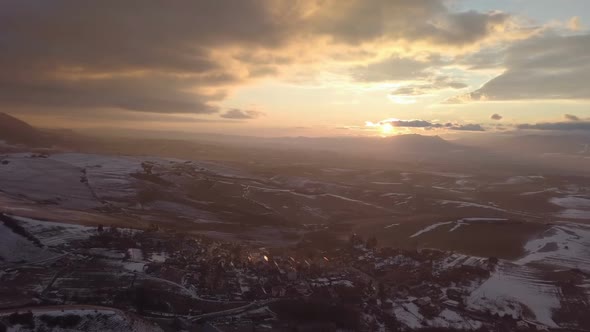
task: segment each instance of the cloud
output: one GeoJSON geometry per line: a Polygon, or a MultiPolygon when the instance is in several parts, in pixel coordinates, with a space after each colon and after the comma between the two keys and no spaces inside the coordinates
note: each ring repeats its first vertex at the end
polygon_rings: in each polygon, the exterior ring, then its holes
{"type": "Polygon", "coordinates": [[[423,120],[395,120],[393,121],[389,121],[390,124],[396,127],[401,127],[420,128],[424,128],[433,127],[433,125],[431,122],[423,120]]]}
{"type": "Polygon", "coordinates": [[[253,119],[258,118],[265,115],[263,112],[252,110],[231,109],[220,115],[222,118],[231,119],[238,119],[242,120],[249,119],[253,119]]]}
{"type": "Polygon", "coordinates": [[[564,114],[564,118],[569,121],[579,121],[581,120],[578,116],[570,114],[564,114]]]}
{"type": "Polygon", "coordinates": [[[497,121],[502,120],[503,117],[499,114],[495,113],[496,114],[492,114],[490,117],[490,119],[495,120],[497,121]]]}
{"type": "MultiPolygon", "coordinates": [[[[375,45],[414,44],[427,49],[449,48],[460,49],[478,44],[490,38],[502,38],[516,27],[510,15],[498,12],[452,11],[442,0],[298,0],[200,0],[179,2],[172,5],[161,2],[103,0],[89,3],[72,0],[57,0],[50,3],[28,0],[5,0],[0,15],[0,106],[37,108],[54,107],[83,113],[105,108],[129,111],[160,113],[208,114],[219,112],[219,105],[229,91],[258,77],[278,75],[283,68],[305,61],[321,63],[330,52],[324,50],[336,49],[342,54],[354,53],[360,44],[371,43],[375,45]]],[[[360,80],[371,81],[428,77],[436,59],[421,61],[398,57],[358,69],[354,77],[360,80]]],[[[359,52],[355,57],[358,63],[368,61],[369,55],[359,52]]]]}
{"type": "Polygon", "coordinates": [[[458,12],[452,12],[445,6],[444,1],[430,0],[407,1],[403,0],[327,0],[322,2],[321,10],[309,20],[314,31],[328,35],[340,42],[356,44],[369,40],[373,40],[385,37],[393,40],[416,41],[427,41],[435,44],[446,45],[463,46],[475,43],[503,29],[508,30],[512,22],[511,15],[499,12],[493,12],[483,13],[474,11],[458,12]]]}
{"type": "Polygon", "coordinates": [[[457,57],[456,62],[458,64],[467,66],[467,69],[472,70],[477,70],[496,69],[501,67],[506,56],[506,49],[503,47],[496,46],[492,48],[485,48],[473,53],[457,57]]]}
{"type": "Polygon", "coordinates": [[[573,31],[579,31],[583,29],[584,28],[582,24],[579,16],[575,16],[568,20],[566,24],[569,29],[573,31]]]}
{"type": "Polygon", "coordinates": [[[521,124],[517,125],[517,129],[528,130],[539,130],[562,131],[590,131],[590,121],[576,121],[574,122],[552,122],[532,124],[521,124]]]}
{"type": "Polygon", "coordinates": [[[446,127],[452,130],[465,131],[485,131],[485,129],[479,124],[470,124],[458,125],[454,124],[449,127],[446,127]]]}
{"type": "Polygon", "coordinates": [[[470,93],[449,99],[446,103],[458,103],[476,101],[519,100],[590,100],[590,86],[586,83],[590,81],[590,34],[563,36],[552,34],[546,34],[542,36],[519,42],[507,49],[504,65],[506,69],[504,73],[484,84],[481,88],[470,93]]]}
{"type": "Polygon", "coordinates": [[[462,82],[452,80],[452,79],[447,76],[439,76],[437,77],[433,77],[429,83],[421,84],[414,84],[403,86],[391,92],[391,95],[404,96],[416,96],[428,94],[435,92],[439,90],[448,89],[462,89],[467,87],[468,85],[462,82]]]}
{"type": "Polygon", "coordinates": [[[433,75],[433,69],[446,63],[439,55],[429,55],[423,59],[419,59],[406,57],[402,57],[398,55],[392,55],[391,57],[377,62],[370,63],[366,65],[356,67],[351,70],[351,74],[354,79],[358,81],[369,82],[391,81],[414,80],[426,79],[433,75]]]}
{"type": "Polygon", "coordinates": [[[367,122],[367,126],[372,127],[381,126],[385,124],[389,124],[395,127],[406,128],[420,128],[428,130],[435,129],[441,129],[463,131],[486,131],[480,124],[461,124],[449,122],[444,124],[423,120],[418,119],[410,120],[390,119],[386,119],[381,121],[377,123],[367,122]]]}

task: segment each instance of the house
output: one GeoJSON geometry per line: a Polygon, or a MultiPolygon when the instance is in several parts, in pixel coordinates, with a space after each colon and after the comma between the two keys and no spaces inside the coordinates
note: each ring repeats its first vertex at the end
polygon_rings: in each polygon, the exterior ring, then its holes
{"type": "Polygon", "coordinates": [[[291,270],[287,271],[287,278],[289,281],[293,281],[297,280],[297,271],[294,269],[289,269],[291,270]]]}
{"type": "Polygon", "coordinates": [[[286,294],[286,288],[282,286],[278,285],[274,285],[276,286],[272,286],[271,293],[273,297],[284,297],[286,294]]]}
{"type": "Polygon", "coordinates": [[[525,321],[521,320],[517,322],[517,329],[520,330],[526,330],[524,331],[530,330],[529,325],[530,324],[525,321]]]}

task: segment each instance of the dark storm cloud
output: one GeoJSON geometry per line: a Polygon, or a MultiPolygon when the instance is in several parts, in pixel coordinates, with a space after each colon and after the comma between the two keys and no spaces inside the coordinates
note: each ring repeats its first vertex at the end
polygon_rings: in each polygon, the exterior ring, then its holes
{"type": "Polygon", "coordinates": [[[410,128],[437,129],[442,129],[462,131],[486,131],[480,124],[461,124],[453,123],[449,122],[444,124],[431,122],[426,120],[385,120],[380,122],[380,124],[388,123],[395,127],[410,128]]]}
{"type": "Polygon", "coordinates": [[[492,114],[490,117],[490,119],[495,120],[497,121],[502,120],[503,117],[499,114],[495,113],[496,114],[492,114]]]}
{"type": "Polygon", "coordinates": [[[222,114],[221,113],[221,117],[228,119],[239,119],[243,120],[248,119],[253,119],[258,118],[265,115],[264,114],[264,113],[259,111],[251,110],[230,109],[226,112],[222,114]]]}
{"type": "MultiPolygon", "coordinates": [[[[99,108],[117,108],[136,111],[170,113],[210,113],[218,111],[215,102],[221,100],[221,95],[188,90],[203,88],[213,88],[238,82],[240,78],[215,59],[211,53],[218,46],[238,44],[256,47],[278,47],[286,37],[287,31],[280,22],[274,19],[264,1],[250,0],[233,1],[229,0],[176,2],[172,3],[136,1],[106,1],[82,3],[78,1],[68,0],[49,2],[25,1],[1,1],[0,17],[0,103],[7,105],[46,106],[61,106],[74,109],[99,108]]],[[[271,68],[259,66],[253,72],[258,75],[271,72],[271,68]]]]}
{"type": "Polygon", "coordinates": [[[434,125],[430,122],[425,120],[395,120],[393,121],[389,121],[390,124],[396,127],[401,127],[420,128],[426,128],[431,127],[434,125]]]}
{"type": "Polygon", "coordinates": [[[449,102],[463,102],[483,100],[516,100],[539,99],[563,99],[576,100],[590,99],[590,40],[590,34],[568,36],[546,35],[519,42],[508,49],[504,65],[507,69],[504,73],[488,82],[481,88],[466,95],[451,99],[449,102]]]}
{"type": "Polygon", "coordinates": [[[539,130],[562,131],[590,131],[590,121],[576,121],[574,122],[560,122],[529,124],[523,124],[517,125],[517,129],[530,130],[539,130]]]}
{"type": "MultiPolygon", "coordinates": [[[[255,77],[275,75],[282,66],[288,66],[299,59],[299,55],[289,55],[288,46],[325,37],[331,42],[356,49],[358,42],[375,41],[402,41],[449,47],[460,47],[478,42],[493,34],[497,26],[510,23],[510,16],[501,13],[451,12],[441,0],[377,0],[373,1],[357,0],[205,0],[162,2],[132,0],[126,1],[109,0],[86,2],[71,0],[42,1],[28,0],[0,0],[0,105],[31,108],[62,107],[80,112],[103,108],[118,108],[131,111],[169,113],[216,113],[224,91],[255,77]],[[253,56],[262,50],[264,56],[253,56]]],[[[422,76],[438,60],[433,58],[420,63],[405,59],[393,59],[393,63],[377,64],[367,67],[366,73],[358,72],[356,78],[368,81],[422,76]],[[374,76],[383,66],[388,67],[387,77],[374,76]]],[[[317,51],[310,47],[304,49],[311,54],[317,51]]]]}
{"type": "Polygon", "coordinates": [[[452,130],[465,131],[485,131],[485,129],[479,124],[466,124],[462,125],[452,124],[449,126],[446,127],[452,130]]]}
{"type": "Polygon", "coordinates": [[[564,114],[564,118],[569,121],[579,121],[581,120],[578,116],[570,114],[564,114]]]}
{"type": "Polygon", "coordinates": [[[151,75],[148,79],[141,77],[119,77],[115,79],[80,80],[55,80],[47,79],[14,81],[4,80],[0,81],[0,99],[5,106],[18,106],[23,104],[34,107],[63,107],[72,109],[87,108],[117,108],[135,111],[163,113],[212,113],[217,112],[216,106],[211,106],[210,102],[219,100],[224,96],[220,94],[210,95],[200,95],[182,91],[187,87],[193,84],[196,80],[170,77],[166,75],[151,75]]]}

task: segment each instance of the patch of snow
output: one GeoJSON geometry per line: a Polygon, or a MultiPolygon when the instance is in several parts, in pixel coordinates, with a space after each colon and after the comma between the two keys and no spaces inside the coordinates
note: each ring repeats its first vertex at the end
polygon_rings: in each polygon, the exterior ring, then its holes
{"type": "Polygon", "coordinates": [[[545,179],[544,178],[543,176],[514,176],[507,179],[503,182],[496,184],[505,185],[517,185],[531,183],[541,180],[545,179]]]}
{"type": "Polygon", "coordinates": [[[437,202],[442,205],[457,205],[457,207],[462,208],[480,208],[493,210],[498,211],[506,212],[506,210],[499,208],[493,206],[480,204],[471,202],[460,201],[446,200],[438,200],[437,202]]]}
{"type": "Polygon", "coordinates": [[[444,309],[439,315],[439,316],[433,319],[428,321],[429,326],[445,328],[449,328],[461,330],[474,330],[478,329],[482,326],[481,322],[468,319],[464,318],[455,312],[449,309],[444,309]]]}
{"type": "Polygon", "coordinates": [[[2,172],[0,172],[0,186],[3,192],[13,195],[23,196],[35,201],[45,201],[69,208],[78,209],[90,209],[98,207],[102,205],[94,196],[88,186],[80,181],[82,176],[81,169],[66,163],[48,158],[32,158],[27,155],[12,155],[7,159],[11,162],[6,165],[2,165],[2,172]]]}
{"type": "Polygon", "coordinates": [[[385,193],[380,196],[382,197],[406,197],[410,196],[410,195],[403,193],[385,193]]]}
{"type": "Polygon", "coordinates": [[[522,196],[528,196],[540,194],[544,193],[548,193],[553,192],[558,193],[560,192],[558,188],[554,187],[552,188],[548,188],[543,190],[531,192],[524,192],[519,195],[522,196]]]}
{"type": "Polygon", "coordinates": [[[98,228],[71,224],[70,224],[37,220],[29,218],[17,216],[10,216],[19,222],[26,230],[38,239],[39,239],[42,244],[50,247],[62,245],[72,241],[86,239],[96,234],[98,228]]]}
{"type": "Polygon", "coordinates": [[[577,196],[568,196],[564,197],[555,197],[550,199],[548,202],[561,207],[565,209],[561,211],[556,215],[562,218],[573,219],[590,220],[590,198],[577,196]]]}
{"type": "Polygon", "coordinates": [[[410,236],[410,238],[413,238],[421,235],[422,234],[429,232],[441,226],[448,225],[454,223],[454,221],[450,221],[446,222],[440,222],[429,226],[417,232],[410,236]]]}
{"type": "Polygon", "coordinates": [[[168,254],[164,252],[159,252],[161,253],[152,253],[149,258],[148,261],[159,263],[162,263],[166,261],[169,257],[169,255],[168,254]]]}
{"type": "Polygon", "coordinates": [[[403,324],[412,329],[417,329],[423,327],[422,322],[424,318],[419,312],[419,308],[415,304],[411,303],[404,303],[400,306],[396,306],[394,309],[394,313],[398,321],[399,321],[403,324]]]}
{"type": "Polygon", "coordinates": [[[549,199],[550,203],[557,205],[564,208],[573,209],[590,209],[590,198],[574,196],[568,196],[564,197],[556,197],[549,199]]]}
{"type": "Polygon", "coordinates": [[[123,268],[126,270],[133,272],[143,272],[146,264],[142,262],[124,262],[123,264],[123,268]]]}
{"type": "Polygon", "coordinates": [[[28,263],[48,260],[59,257],[59,254],[37,246],[29,240],[15,233],[9,228],[0,222],[0,264],[9,263],[19,263],[24,262],[28,263]]]}
{"type": "Polygon", "coordinates": [[[139,262],[143,261],[144,258],[141,249],[135,248],[129,248],[127,251],[130,260],[132,261],[139,262]]]}
{"type": "Polygon", "coordinates": [[[534,262],[539,262],[543,264],[568,268],[578,268],[585,271],[590,271],[590,229],[579,225],[569,224],[562,226],[555,226],[544,232],[540,238],[530,240],[523,248],[527,251],[526,255],[515,262],[516,264],[523,265],[534,262]]]}
{"type": "Polygon", "coordinates": [[[472,222],[487,222],[504,221],[508,221],[508,219],[502,218],[464,218],[458,220],[453,228],[450,229],[449,232],[453,232],[462,226],[467,225],[468,225],[472,222]]]}
{"type": "Polygon", "coordinates": [[[524,309],[523,305],[533,313],[534,317],[529,317],[549,327],[557,327],[557,324],[552,320],[552,312],[560,307],[559,290],[554,286],[549,283],[544,282],[538,271],[520,266],[515,266],[508,263],[502,263],[489,279],[471,293],[466,302],[467,306],[484,312],[489,310],[493,313],[501,316],[508,315],[516,319],[521,318],[528,312],[524,309]]]}

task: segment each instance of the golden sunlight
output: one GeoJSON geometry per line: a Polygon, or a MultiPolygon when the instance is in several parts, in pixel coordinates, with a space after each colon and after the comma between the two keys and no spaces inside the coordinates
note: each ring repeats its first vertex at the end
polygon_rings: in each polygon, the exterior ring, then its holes
{"type": "Polygon", "coordinates": [[[393,134],[395,130],[395,127],[390,123],[385,123],[380,125],[380,131],[383,136],[388,136],[393,134]]]}

